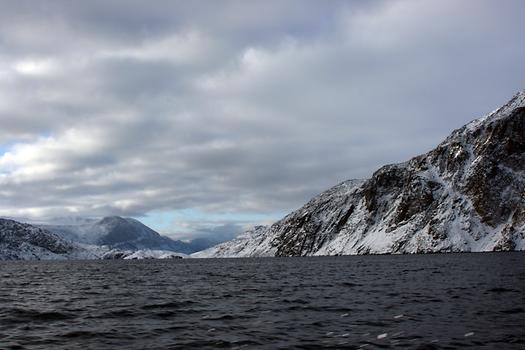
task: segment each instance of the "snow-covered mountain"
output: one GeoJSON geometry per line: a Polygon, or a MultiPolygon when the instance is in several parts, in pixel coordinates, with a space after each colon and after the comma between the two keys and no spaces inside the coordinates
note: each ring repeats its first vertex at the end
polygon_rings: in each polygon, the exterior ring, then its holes
{"type": "Polygon", "coordinates": [[[525,250],[525,91],[517,94],[506,104],[497,110],[456,130],[433,150],[403,163],[384,166],[374,173],[370,179],[346,181],[319,195],[302,207],[267,228],[258,228],[230,241],[193,255],[199,257],[290,256],[356,254],[497,251],[525,250]]]}
{"type": "Polygon", "coordinates": [[[130,218],[124,218],[117,216],[110,216],[97,221],[82,221],[78,224],[38,225],[70,241],[89,245],[104,246],[110,249],[129,250],[133,251],[142,250],[154,250],[173,251],[183,253],[189,253],[193,252],[187,243],[180,241],[176,241],[161,235],[137,220],[130,218]]]}
{"type": "MultiPolygon", "coordinates": [[[[95,239],[102,243],[117,243],[103,245],[89,244],[88,239],[84,244],[65,239],[54,233],[41,227],[8,219],[0,219],[0,260],[56,260],[79,259],[125,259],[129,260],[140,259],[172,259],[188,257],[188,255],[168,249],[164,250],[144,248],[144,246],[157,244],[172,247],[171,242],[165,244],[162,236],[160,240],[156,236],[147,230],[136,232],[140,226],[136,224],[134,219],[110,218],[101,219],[95,227],[104,234],[95,239]],[[134,225],[135,231],[121,221],[122,219],[134,225]],[[124,232],[121,237],[120,232],[124,232]]],[[[67,232],[70,237],[73,232],[67,232]]],[[[81,234],[85,233],[82,227],[81,234]]]]}
{"type": "Polygon", "coordinates": [[[93,253],[73,243],[69,242],[46,230],[27,224],[20,223],[16,221],[5,219],[0,219],[0,260],[35,260],[92,259],[97,257],[93,253]]]}
{"type": "Polygon", "coordinates": [[[133,254],[133,258],[167,258],[174,254],[185,257],[189,254],[208,248],[225,240],[223,236],[215,237],[199,237],[190,241],[174,240],[160,234],[135,219],[116,216],[110,216],[100,219],[77,217],[60,217],[36,221],[32,219],[16,219],[16,221],[24,222],[53,233],[65,241],[89,251],[96,258],[124,258],[133,254]]]}

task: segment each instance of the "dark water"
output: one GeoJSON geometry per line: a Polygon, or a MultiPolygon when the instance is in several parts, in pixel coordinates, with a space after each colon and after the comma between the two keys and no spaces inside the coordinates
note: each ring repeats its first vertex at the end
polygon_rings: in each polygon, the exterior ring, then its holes
{"type": "Polygon", "coordinates": [[[144,261],[0,262],[0,349],[128,349],[255,348],[271,349],[284,348],[316,349],[320,348],[449,349],[469,347],[475,349],[525,349],[525,253],[502,253],[498,254],[431,255],[421,256],[377,256],[310,258],[144,261]]]}

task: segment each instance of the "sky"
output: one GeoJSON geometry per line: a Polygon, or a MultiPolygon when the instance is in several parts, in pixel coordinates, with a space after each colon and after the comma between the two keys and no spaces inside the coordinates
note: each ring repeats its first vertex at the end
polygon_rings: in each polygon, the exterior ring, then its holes
{"type": "Polygon", "coordinates": [[[272,223],[319,193],[347,179],[368,177],[381,165],[403,161],[432,149],[454,129],[499,107],[525,86],[525,43],[522,32],[525,1],[493,0],[281,1],[131,1],[125,0],[51,1],[0,1],[0,216],[48,220],[59,217],[95,217],[118,215],[134,217],[174,239],[203,235],[237,233],[251,225],[272,223]]]}

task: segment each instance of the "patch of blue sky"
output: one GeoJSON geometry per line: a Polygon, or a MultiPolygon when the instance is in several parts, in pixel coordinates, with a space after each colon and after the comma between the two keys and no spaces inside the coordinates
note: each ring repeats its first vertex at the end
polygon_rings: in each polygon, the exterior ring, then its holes
{"type": "Polygon", "coordinates": [[[194,208],[169,211],[153,211],[142,217],[136,217],[143,223],[159,232],[166,233],[186,232],[191,231],[193,227],[200,226],[207,226],[211,227],[218,226],[228,223],[245,224],[265,224],[276,221],[284,216],[285,213],[232,213],[228,212],[222,213],[208,213],[194,208]]]}
{"type": "MultiPolygon", "coordinates": [[[[10,148],[8,145],[4,145],[0,144],[0,158],[2,158],[8,151],[9,153],[10,148]]],[[[0,166],[0,175],[5,175],[9,174],[10,170],[0,166]]]]}
{"type": "Polygon", "coordinates": [[[10,151],[16,143],[17,142],[8,142],[10,143],[5,143],[1,144],[0,142],[0,157],[4,155],[6,153],[10,151]]]}

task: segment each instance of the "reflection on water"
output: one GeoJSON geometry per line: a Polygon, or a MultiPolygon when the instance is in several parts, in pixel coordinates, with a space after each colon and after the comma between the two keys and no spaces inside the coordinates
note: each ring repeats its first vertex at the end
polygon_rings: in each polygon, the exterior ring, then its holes
{"type": "Polygon", "coordinates": [[[123,349],[284,348],[317,349],[321,348],[376,349],[450,349],[468,347],[479,349],[525,349],[525,253],[502,253],[498,254],[461,254],[414,256],[371,256],[302,258],[142,261],[0,262],[0,349],[123,349]]]}

